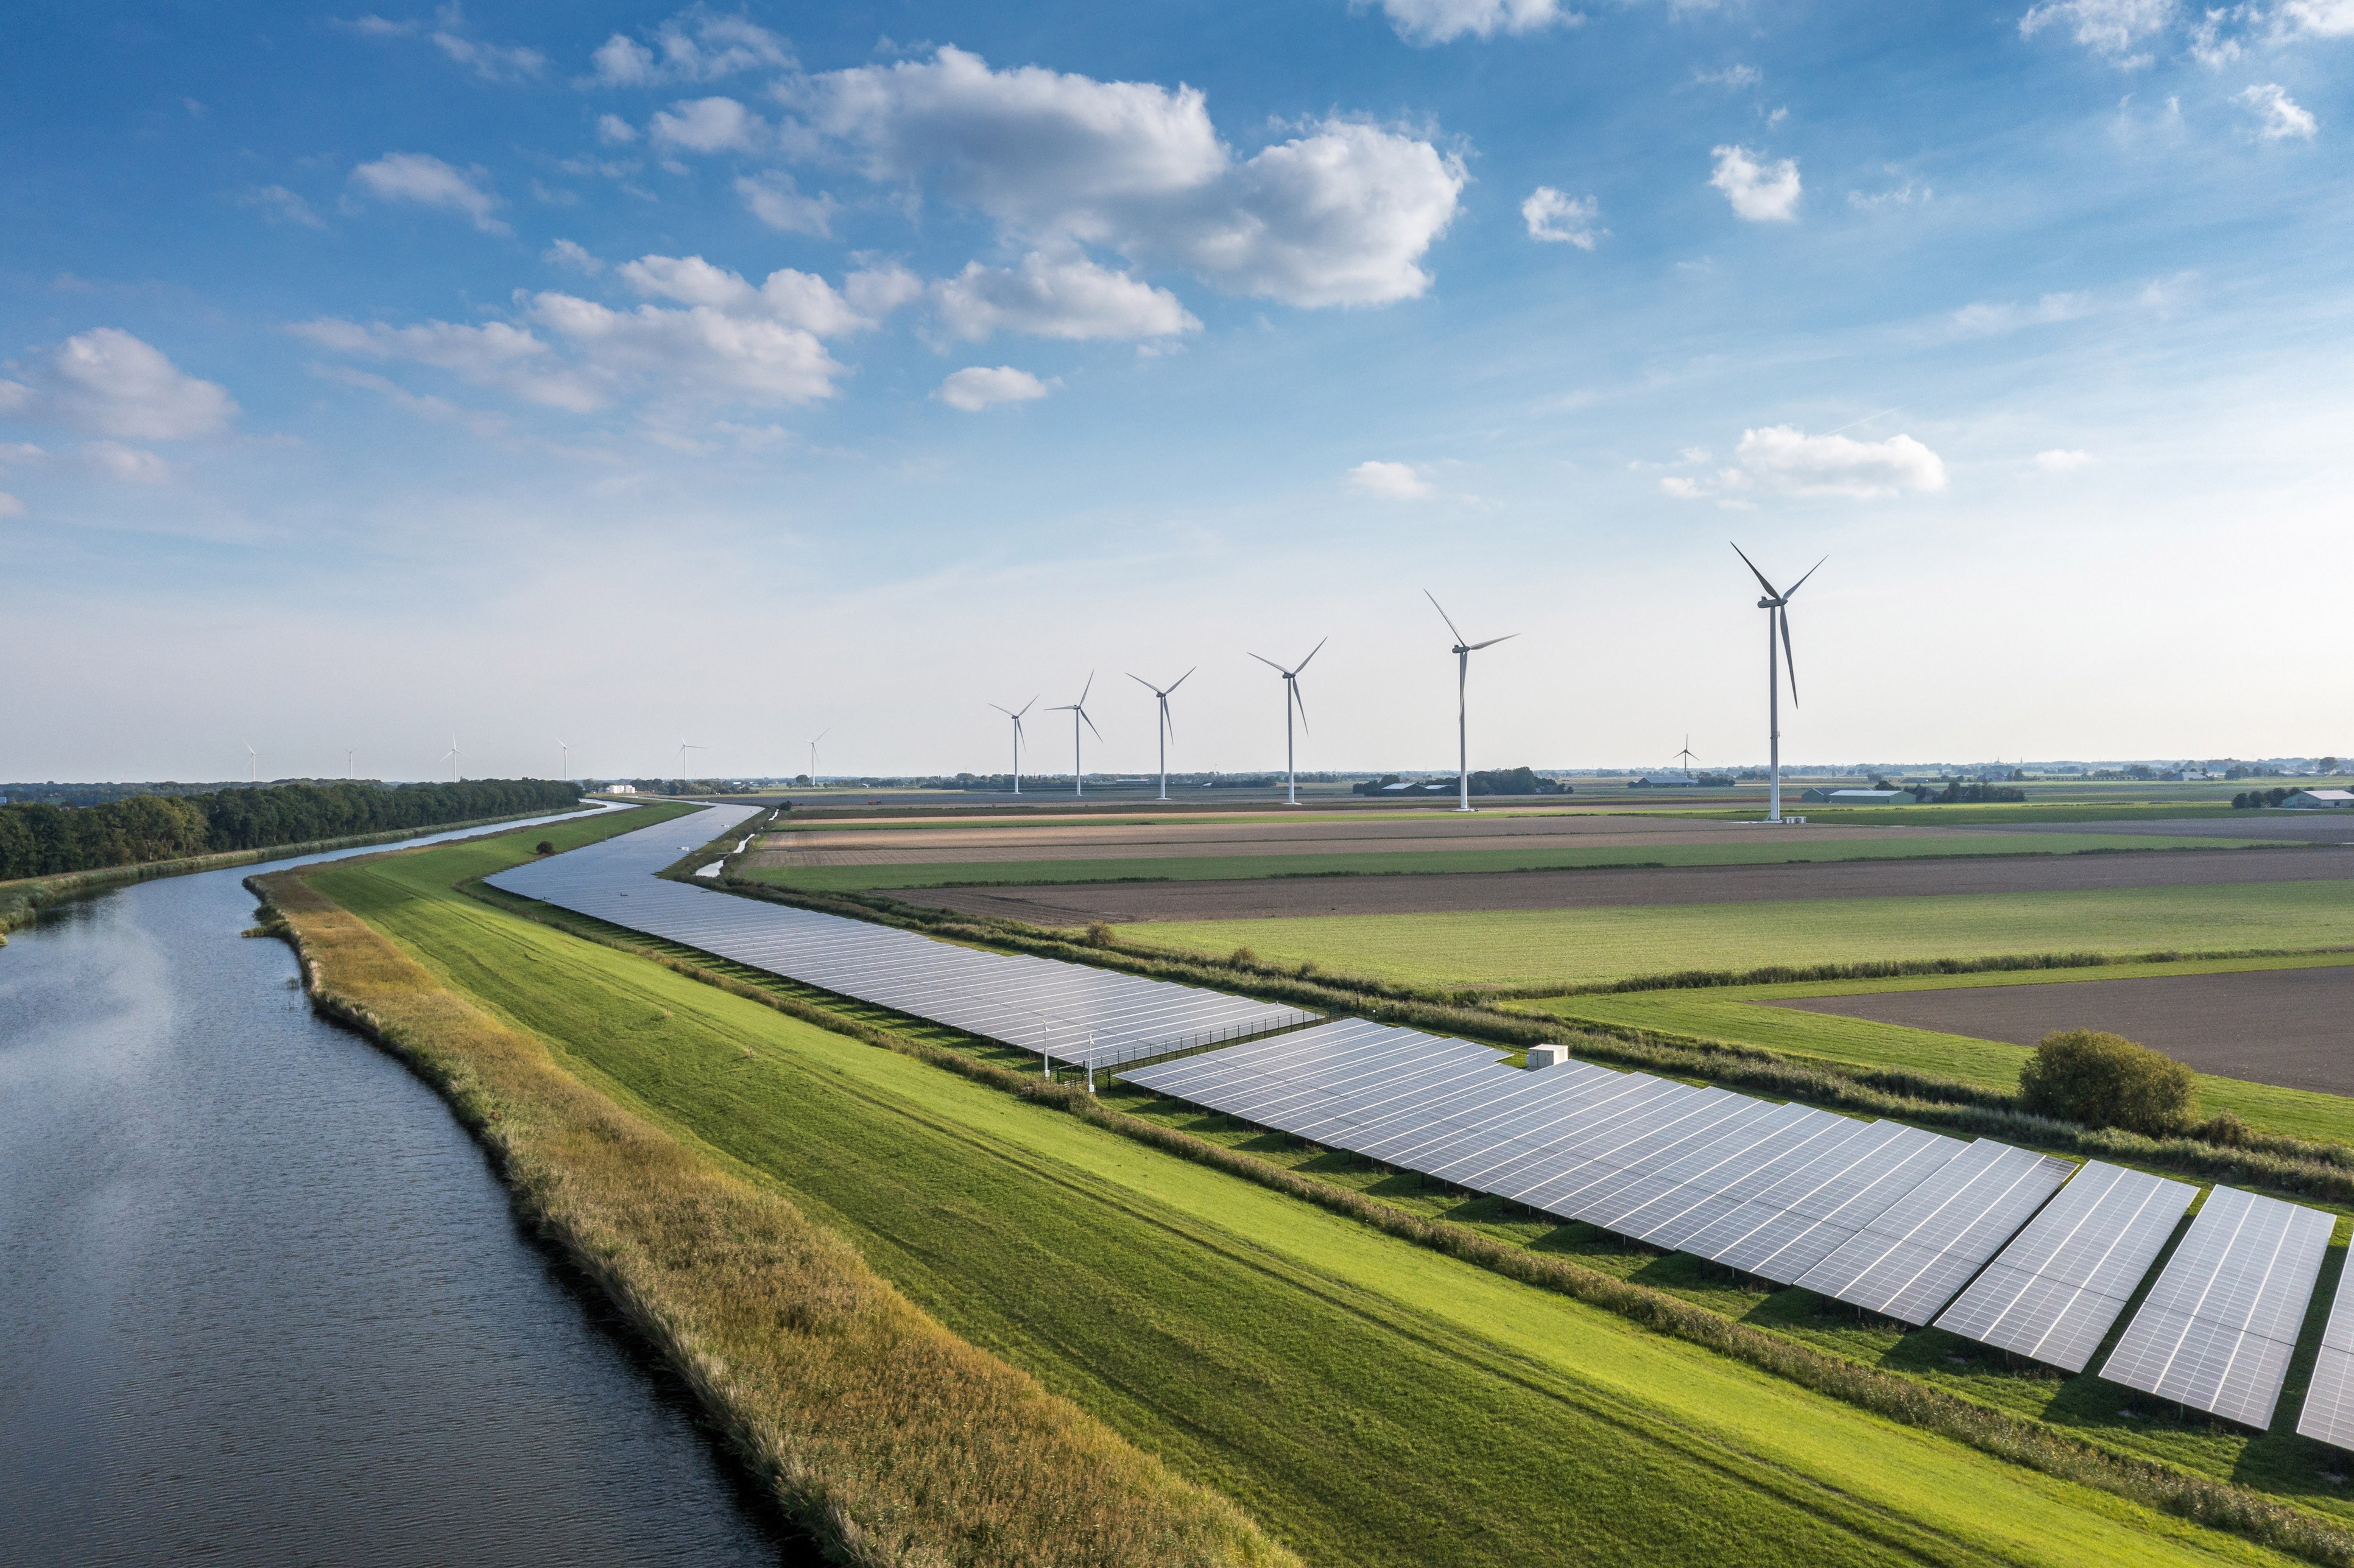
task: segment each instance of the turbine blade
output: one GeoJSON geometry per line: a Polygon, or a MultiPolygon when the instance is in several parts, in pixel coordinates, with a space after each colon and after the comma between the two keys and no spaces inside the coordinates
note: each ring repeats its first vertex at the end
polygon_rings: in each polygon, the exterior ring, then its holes
{"type": "Polygon", "coordinates": [[[1091,718],[1085,712],[1082,707],[1076,710],[1080,719],[1085,722],[1089,731],[1095,734],[1098,740],[1102,739],[1099,730],[1095,726],[1091,718]]]}
{"type": "Polygon", "coordinates": [[[1466,652],[1476,652],[1512,639],[1520,634],[1514,633],[1502,636],[1468,646],[1466,652]]]}
{"type": "Polygon", "coordinates": [[[1749,567],[1768,596],[1778,599],[1783,597],[1755,567],[1740,548],[1737,544],[1734,544],[1733,547],[1749,567]]]}
{"type": "Polygon", "coordinates": [[[1169,737],[1173,739],[1173,722],[1164,695],[1161,704],[1161,720],[1164,732],[1169,737]]]}
{"type": "Polygon", "coordinates": [[[1249,656],[1267,665],[1271,669],[1277,670],[1279,674],[1287,674],[1290,673],[1283,671],[1282,667],[1272,661],[1252,652],[1249,656]]]}
{"type": "Polygon", "coordinates": [[[1158,688],[1153,687],[1151,683],[1132,673],[1129,673],[1129,678],[1142,685],[1149,691],[1153,692],[1156,696],[1161,694],[1158,688]]]}
{"type": "Polygon", "coordinates": [[[1295,676],[1300,672],[1304,670],[1329,640],[1329,636],[1320,641],[1311,652],[1291,673],[1295,676]]]}
{"type": "Polygon", "coordinates": [[[1013,710],[1007,709],[999,705],[990,704],[993,710],[1005,714],[1009,716],[1015,716],[1013,710]]]}
{"type": "Polygon", "coordinates": [[[1828,559],[1827,556],[1819,559],[1783,597],[1786,599],[1793,596],[1808,578],[1811,577],[1828,559]]]}
{"type": "Polygon", "coordinates": [[[1183,684],[1185,680],[1190,678],[1191,673],[1194,673],[1198,666],[1188,669],[1185,674],[1180,677],[1179,681],[1173,683],[1167,693],[1161,694],[1164,697],[1183,684]]]}
{"type": "Polygon", "coordinates": [[[1455,638],[1456,642],[1459,644],[1466,641],[1455,624],[1429,590],[1426,589],[1426,597],[1430,599],[1437,612],[1441,614],[1443,620],[1448,626],[1455,638]]]}
{"type": "Polygon", "coordinates": [[[1785,662],[1788,673],[1793,706],[1798,705],[1798,692],[1795,671],[1795,657],[1791,648],[1787,614],[1786,609],[1776,611],[1785,656],[1785,662]]]}
{"type": "Polygon", "coordinates": [[[1091,691],[1092,682],[1094,673],[1092,670],[1083,689],[1082,694],[1078,702],[1079,705],[1083,706],[1086,697],[1091,691]]]}
{"type": "Polygon", "coordinates": [[[1035,702],[1040,698],[1034,694],[1034,696],[1025,705],[1022,712],[1026,713],[1031,706],[1034,705],[1035,702]]]}

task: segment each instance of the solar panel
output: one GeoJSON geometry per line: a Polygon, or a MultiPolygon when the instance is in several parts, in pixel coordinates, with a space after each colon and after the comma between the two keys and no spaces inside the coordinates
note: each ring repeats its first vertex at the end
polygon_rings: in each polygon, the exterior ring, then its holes
{"type": "Polygon", "coordinates": [[[1706,1191],[1680,1189],[1662,1195],[1623,1221],[1627,1233],[1651,1244],[1681,1250],[1688,1239],[1702,1234],[1745,1202],[1776,1189],[1785,1178],[1822,1156],[1822,1152],[1867,1131],[1869,1123],[1808,1107],[1803,1116],[1767,1134],[1738,1171],[1728,1173],[1722,1185],[1706,1191]]]}
{"type": "Polygon", "coordinates": [[[493,885],[835,992],[1076,1065],[1111,1065],[1310,1022],[1314,1015],[1305,1010],[1066,962],[960,947],[896,928],[738,897],[654,875],[677,858],[679,842],[708,840],[755,813],[748,808],[718,807],[512,869],[487,879],[493,885]]]}
{"type": "Polygon", "coordinates": [[[2061,1186],[2074,1169],[2069,1162],[1980,1139],[1931,1172],[1797,1279],[1796,1284],[1912,1324],[1926,1324],[2061,1186]]]}
{"type": "Polygon", "coordinates": [[[2321,1349],[2296,1426],[2300,1434],[2342,1448],[2354,1449],[2354,1295],[2341,1279],[2323,1336],[2321,1349]]]}
{"type": "Polygon", "coordinates": [[[1884,1133],[1869,1147],[1852,1150],[1845,1145],[1827,1155],[1819,1169],[1811,1166],[1787,1178],[1780,1188],[1745,1204],[1721,1224],[1741,1233],[1721,1245],[1712,1237],[1695,1237],[1686,1249],[1781,1284],[1792,1284],[1967,1146],[1959,1141],[1895,1123],[1872,1123],[1884,1133]]]}
{"type": "Polygon", "coordinates": [[[2335,1220],[2312,1209],[2219,1185],[2211,1190],[2196,1220],[2100,1372],[2114,1382],[2261,1429],[2268,1427],[2335,1220]]]}
{"type": "Polygon", "coordinates": [[[2194,1186],[2099,1160],[2086,1164],[1935,1322],[1938,1328],[2075,1372],[2083,1371],[2169,1238],[2197,1192],[2194,1186]]]}

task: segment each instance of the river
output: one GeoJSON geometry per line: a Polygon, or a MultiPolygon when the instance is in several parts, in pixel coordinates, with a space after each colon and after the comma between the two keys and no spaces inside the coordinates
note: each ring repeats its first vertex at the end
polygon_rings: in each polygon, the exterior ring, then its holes
{"type": "Polygon", "coordinates": [[[135,885],[49,911],[0,948],[0,1563],[769,1563],[813,1561],[698,1425],[685,1396],[520,1229],[485,1160],[432,1092],[375,1046],[313,1016],[283,943],[239,937],[255,906],[239,868],[135,885]]]}

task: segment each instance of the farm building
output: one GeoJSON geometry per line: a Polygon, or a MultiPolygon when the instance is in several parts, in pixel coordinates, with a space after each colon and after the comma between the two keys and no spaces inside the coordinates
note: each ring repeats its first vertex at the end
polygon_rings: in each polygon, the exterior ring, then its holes
{"type": "Polygon", "coordinates": [[[1805,790],[1802,800],[1810,803],[1861,805],[1912,804],[1915,799],[1910,790],[1893,789],[1882,789],[1854,788],[1816,789],[1805,790]]]}
{"type": "Polygon", "coordinates": [[[2354,791],[2333,789],[2299,790],[2287,796],[2280,803],[2285,809],[2346,809],[2354,806],[2354,791]]]}

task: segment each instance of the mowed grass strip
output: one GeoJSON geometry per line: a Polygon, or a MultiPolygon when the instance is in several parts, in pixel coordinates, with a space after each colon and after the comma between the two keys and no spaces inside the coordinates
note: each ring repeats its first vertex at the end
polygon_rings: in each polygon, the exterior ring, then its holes
{"type": "Polygon", "coordinates": [[[1264,961],[1287,967],[1308,961],[1331,972],[1433,986],[1571,986],[1651,974],[1889,959],[1963,959],[2031,953],[2317,948],[2354,943],[2354,880],[2346,881],[1534,911],[1360,916],[1131,925],[1118,928],[1121,940],[1141,948],[1172,948],[1216,957],[1247,947],[1264,961]]]}
{"type": "Polygon", "coordinates": [[[2279,1561],[2258,1548],[1857,1412],[1608,1314],[1457,1262],[919,1063],[812,1027],[627,955],[578,941],[445,891],[465,864],[419,856],[321,877],[451,980],[561,1048],[567,1065],[853,1236],[872,1264],[966,1337],[1001,1351],[1191,1476],[1225,1489],[1305,1557],[1337,1563],[1996,1562],[2050,1563],[2279,1561]]]}
{"type": "Polygon", "coordinates": [[[1628,867],[1800,863],[1864,860],[1994,857],[2242,847],[2237,841],[2178,837],[1991,832],[1947,838],[1827,839],[1807,842],[1679,844],[1670,840],[1633,845],[1233,855],[1229,854],[1023,861],[945,861],[907,864],[755,867],[739,861],[731,874],[801,891],[835,893],[922,887],[1138,881],[1198,881],[1344,875],[1395,875],[1628,867]]]}

